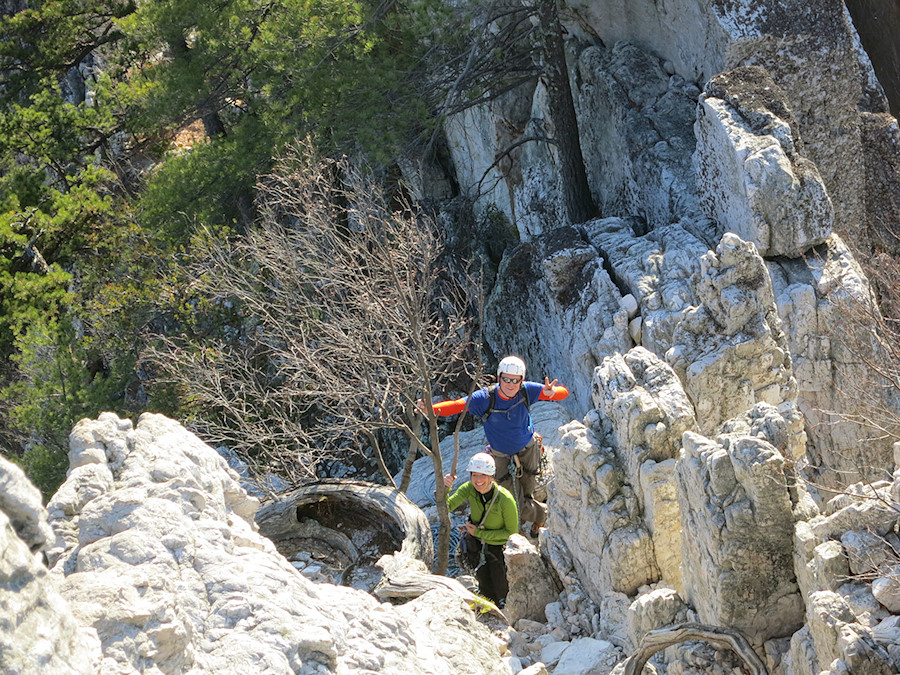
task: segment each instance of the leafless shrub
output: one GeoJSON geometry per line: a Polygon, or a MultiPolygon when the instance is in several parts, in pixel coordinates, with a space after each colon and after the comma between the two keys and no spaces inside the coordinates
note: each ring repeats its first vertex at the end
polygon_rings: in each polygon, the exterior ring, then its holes
{"type": "MultiPolygon", "coordinates": [[[[432,388],[458,375],[462,364],[472,356],[471,327],[466,317],[479,287],[466,275],[452,274],[442,263],[441,232],[408,203],[388,204],[367,175],[347,161],[318,160],[309,145],[296,146],[259,185],[261,222],[245,236],[228,242],[211,238],[194,272],[198,292],[216,307],[232,309],[240,319],[235,334],[199,346],[168,341],[155,357],[189,393],[191,406],[207,437],[231,445],[259,470],[274,470],[292,480],[314,476],[319,461],[347,448],[370,448],[388,484],[394,484],[382,458],[377,431],[400,428],[411,439],[411,449],[432,457],[436,476],[442,476],[436,421],[429,418],[431,443],[426,446],[420,438],[413,408],[418,397],[431,400],[432,388]]],[[[443,524],[441,538],[450,537],[443,483],[437,480],[437,504],[443,524]]],[[[446,543],[439,542],[438,570],[446,569],[446,543]]]]}

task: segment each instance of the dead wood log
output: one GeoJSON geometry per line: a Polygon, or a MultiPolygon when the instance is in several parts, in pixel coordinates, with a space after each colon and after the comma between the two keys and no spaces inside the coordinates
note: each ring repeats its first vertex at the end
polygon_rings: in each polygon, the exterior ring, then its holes
{"type": "Polygon", "coordinates": [[[418,597],[433,589],[443,589],[459,597],[474,610],[495,615],[509,625],[508,617],[493,602],[466,589],[459,581],[445,576],[430,574],[421,562],[413,560],[402,554],[384,555],[376,564],[383,570],[383,576],[373,591],[374,595],[382,600],[393,599],[410,599],[418,597]]]}
{"type": "Polygon", "coordinates": [[[683,623],[662,629],[650,631],[644,635],[636,652],[625,661],[622,675],[640,675],[650,657],[657,652],[670,646],[686,641],[699,640],[707,642],[719,648],[729,648],[743,660],[751,675],[768,675],[765,665],[744,636],[736,630],[694,623],[683,623]]]}
{"type": "Polygon", "coordinates": [[[274,541],[296,535],[301,528],[300,523],[306,516],[321,520],[327,515],[326,527],[334,527],[338,522],[346,529],[357,527],[376,528],[386,533],[395,543],[396,548],[411,558],[420,560],[429,568],[433,561],[433,541],[429,522],[423,512],[402,493],[396,489],[361,481],[334,479],[323,480],[306,483],[279,495],[271,502],[264,504],[257,512],[255,519],[261,533],[274,541]]]}

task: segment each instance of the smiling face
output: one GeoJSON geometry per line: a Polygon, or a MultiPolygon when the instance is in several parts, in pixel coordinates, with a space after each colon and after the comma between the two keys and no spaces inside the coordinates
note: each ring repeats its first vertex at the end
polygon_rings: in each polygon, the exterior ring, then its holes
{"type": "Polygon", "coordinates": [[[479,493],[484,494],[489,492],[493,483],[493,477],[484,473],[470,472],[470,479],[473,485],[479,493]]]}
{"type": "Polygon", "coordinates": [[[501,373],[498,377],[499,392],[503,397],[508,399],[516,396],[523,380],[522,376],[517,376],[501,373]]]}

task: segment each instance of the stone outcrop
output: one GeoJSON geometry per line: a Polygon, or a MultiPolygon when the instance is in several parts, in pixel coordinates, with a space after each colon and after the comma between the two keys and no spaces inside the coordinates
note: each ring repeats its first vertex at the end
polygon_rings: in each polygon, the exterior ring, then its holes
{"type": "MultiPolygon", "coordinates": [[[[446,121],[445,132],[448,139],[448,149],[457,169],[456,178],[463,194],[476,199],[476,212],[489,217],[503,217],[513,224],[522,235],[535,229],[525,213],[520,226],[515,197],[515,185],[522,186],[522,175],[516,170],[510,175],[510,166],[519,166],[520,151],[513,151],[507,162],[495,163],[498,152],[513,145],[519,136],[512,130],[523,129],[533,117],[532,110],[536,96],[533,87],[511,92],[485,105],[468,109],[446,121]]],[[[558,218],[562,210],[558,198],[549,202],[555,207],[550,214],[558,218]]],[[[559,183],[552,170],[544,173],[553,189],[559,183]]],[[[531,179],[536,176],[532,169],[531,179]]]]}
{"type": "MultiPolygon", "coordinates": [[[[900,158],[894,150],[900,143],[900,131],[896,118],[886,113],[865,113],[860,114],[862,140],[866,153],[865,205],[868,218],[857,230],[864,240],[871,242],[870,248],[879,251],[887,251],[894,255],[898,253],[898,235],[900,231],[900,158]]],[[[900,8],[896,8],[899,17],[900,8]]]]}
{"type": "Polygon", "coordinates": [[[673,335],[674,346],[666,352],[666,358],[676,371],[696,409],[699,426],[704,433],[711,433],[726,420],[743,412],[761,401],[777,406],[796,399],[796,384],[791,371],[789,354],[776,309],[771,284],[762,261],[752,245],[727,232],[715,252],[710,251],[701,258],[701,268],[697,278],[697,293],[700,304],[686,310],[673,335]]]}
{"type": "Polygon", "coordinates": [[[55,537],[52,529],[49,525],[47,515],[42,503],[40,492],[28,481],[23,471],[16,465],[0,457],[0,511],[5,514],[17,538],[23,542],[29,551],[36,552],[43,550],[55,537]]]}
{"type": "MultiPolygon", "coordinates": [[[[661,581],[703,622],[741,629],[766,652],[775,672],[804,673],[881,663],[882,650],[872,631],[887,619],[872,590],[849,589],[847,576],[878,574],[877,592],[890,604],[891,574],[865,568],[859,551],[873,548],[862,532],[878,518],[857,499],[834,510],[827,527],[820,522],[832,487],[861,479],[883,481],[893,470],[890,442],[852,421],[866,395],[848,396],[867,376],[862,347],[847,328],[870,304],[869,285],[839,232],[859,233],[877,216],[891,221],[897,176],[891,120],[868,121],[882,114],[882,98],[841,3],[826,2],[814,30],[800,5],[740,2],[705,6],[636,2],[625,13],[603,2],[572,9],[570,28],[587,44],[574,55],[581,138],[592,194],[604,217],[581,224],[573,234],[565,221],[518,228],[524,242],[507,253],[494,288],[486,336],[496,352],[515,351],[563,376],[575,393],[570,409],[585,421],[566,424],[554,456],[554,482],[549,486],[550,520],[542,545],[563,581],[576,577],[603,615],[595,635],[628,645],[620,625],[636,619],[643,598],[661,581]],[[810,606],[816,592],[837,593],[850,608],[847,620],[826,630],[810,606]],[[666,401],[682,400],[683,416],[665,407],[639,367],[655,359],[668,368],[666,401]],[[840,650],[815,657],[826,634],[843,641],[840,650]],[[811,543],[801,533],[810,527],[832,533],[811,543]],[[578,381],[592,375],[589,400],[578,381]],[[592,336],[582,347],[572,337],[592,336]],[[704,39],[685,43],[688,34],[704,39]]],[[[554,168],[521,166],[523,178],[554,168]]],[[[547,212],[553,212],[556,195],[546,190],[547,212]]],[[[547,115],[536,95],[533,112],[547,115]]],[[[532,190],[554,183],[544,175],[532,190]]],[[[681,651],[671,659],[701,658],[681,651]]]]}
{"type": "Polygon", "coordinates": [[[801,592],[805,598],[809,631],[792,639],[789,663],[798,663],[804,652],[812,652],[823,669],[836,660],[846,664],[864,661],[874,664],[871,669],[857,672],[886,672],[885,668],[897,668],[893,632],[883,627],[890,623],[891,599],[880,602],[876,596],[895,582],[898,515],[890,495],[896,483],[883,482],[879,484],[856,484],[824,505],[824,511],[796,524],[794,535],[794,563],[801,592]],[[846,583],[853,578],[873,580],[871,584],[858,581],[846,583]]]}
{"type": "Polygon", "coordinates": [[[682,320],[682,314],[700,301],[691,278],[700,271],[700,260],[712,246],[691,227],[692,221],[683,221],[647,232],[638,219],[610,217],[588,222],[583,226],[590,241],[603,255],[619,284],[638,302],[638,315],[641,320],[640,345],[658,355],[664,354],[673,344],[673,333],[682,320]]]}
{"type": "Polygon", "coordinates": [[[642,513],[641,524],[650,535],[660,578],[680,589],[682,583],[680,545],[680,515],[676,498],[675,465],[684,432],[696,429],[696,421],[693,408],[673,370],[658,357],[639,346],[623,356],[609,357],[594,373],[594,400],[597,410],[610,421],[613,430],[615,454],[624,471],[624,483],[637,493],[642,513]]]}
{"type": "Polygon", "coordinates": [[[657,463],[677,458],[683,433],[696,428],[694,409],[674,371],[660,358],[644,348],[637,347],[622,355],[615,355],[606,359],[595,372],[593,397],[595,406],[612,424],[619,459],[623,462],[627,479],[634,485],[639,485],[642,468],[648,460],[657,463]]]}
{"type": "Polygon", "coordinates": [[[795,130],[797,124],[784,95],[761,67],[742,67],[714,77],[709,82],[697,108],[695,165],[701,204],[710,218],[754,245],[761,256],[799,257],[811,248],[821,243],[831,234],[834,217],[831,203],[815,164],[801,154],[800,140],[795,130]]]}
{"type": "Polygon", "coordinates": [[[783,456],[769,441],[756,436],[720,437],[716,442],[688,431],[684,438],[683,453],[677,464],[678,494],[681,507],[683,566],[692,572],[684,577],[686,600],[698,611],[701,622],[738,628],[757,644],[775,637],[789,636],[803,625],[803,604],[794,576],[790,555],[793,532],[793,519],[783,456]]]}
{"type": "Polygon", "coordinates": [[[675,589],[662,587],[653,590],[637,597],[629,608],[627,626],[628,636],[632,650],[637,648],[643,638],[648,632],[665,628],[669,626],[687,622],[693,614],[675,589]]]}
{"type": "Polygon", "coordinates": [[[816,591],[807,598],[807,612],[810,638],[815,650],[815,658],[820,667],[830,668],[830,672],[841,672],[837,667],[849,672],[890,675],[895,669],[886,650],[874,641],[869,630],[856,622],[856,618],[847,604],[840,595],[829,591],[816,591]]]}
{"type": "Polygon", "coordinates": [[[653,551],[653,540],[640,514],[640,503],[633,488],[625,482],[622,462],[616,456],[613,439],[605,432],[598,416],[592,416],[590,427],[574,421],[562,428],[564,433],[558,450],[553,457],[555,479],[549,492],[550,515],[548,522],[552,538],[570,554],[579,578],[598,605],[608,592],[634,594],[641,586],[659,580],[660,573],[653,551]]]}
{"type": "Polygon", "coordinates": [[[56,673],[63,675],[92,675],[98,671],[101,650],[97,632],[79,623],[43,562],[42,551],[53,539],[39,491],[27,479],[19,467],[0,457],[0,617],[0,670],[9,674],[56,673]]]}
{"type": "MultiPolygon", "coordinates": [[[[375,672],[430,673],[504,671],[499,644],[460,598],[436,589],[400,607],[380,602],[366,592],[308,581],[258,532],[253,518],[260,504],[239,486],[238,477],[215,451],[173,421],[159,415],[143,414],[136,427],[108,412],[96,420],[82,420],[70,436],[70,476],[48,505],[50,524],[59,536],[47,553],[53,566],[49,573],[28,545],[40,539],[41,508],[34,498],[19,499],[20,509],[5,501],[0,516],[7,541],[1,557],[5,588],[0,590],[4,605],[19,621],[0,632],[5,647],[0,654],[4,672],[28,674],[50,672],[96,674],[130,672],[254,673],[375,672]],[[16,532],[10,520],[22,523],[16,532]]],[[[3,463],[4,475],[16,476],[3,463]]]]}

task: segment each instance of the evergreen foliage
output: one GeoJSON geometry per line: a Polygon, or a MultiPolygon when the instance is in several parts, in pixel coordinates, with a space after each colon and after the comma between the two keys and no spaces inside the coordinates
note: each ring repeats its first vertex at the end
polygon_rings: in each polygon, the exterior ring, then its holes
{"type": "Polygon", "coordinates": [[[328,153],[351,153],[388,161],[431,124],[420,65],[442,3],[417,0],[377,3],[342,0],[165,0],[141,3],[119,0],[35,0],[24,10],[0,18],[0,212],[0,346],[8,365],[0,380],[0,407],[8,413],[0,427],[4,453],[21,463],[48,497],[64,475],[67,433],[78,419],[109,409],[127,417],[151,409],[179,416],[186,401],[184,389],[162,384],[142,355],[155,336],[178,335],[203,349],[212,340],[246,330],[235,312],[193,296],[192,281],[183,275],[198,237],[225,240],[255,221],[255,184],[296,137],[310,137],[328,153]]]}
{"type": "MultiPolygon", "coordinates": [[[[26,466],[47,495],[53,490],[65,465],[66,435],[78,418],[109,410],[128,417],[150,409],[183,418],[199,404],[182,385],[166,385],[144,355],[156,341],[175,338],[192,347],[197,358],[215,358],[216,344],[238,349],[253,324],[239,307],[210,302],[196,293],[197,280],[184,276],[198,243],[227,245],[230,237],[247,234],[258,220],[257,184],[301,137],[327,156],[344,155],[382,165],[385,176],[399,173],[391,164],[430,144],[443,116],[535,79],[539,60],[526,40],[534,30],[530,10],[501,2],[487,4],[487,16],[473,3],[448,4],[434,0],[90,0],[32,0],[28,8],[0,18],[0,346],[7,367],[0,377],[1,450],[26,466]],[[469,27],[478,32],[478,45],[468,43],[469,27]]],[[[260,382],[266,383],[273,364],[257,353],[248,362],[258,365],[260,382]]],[[[265,405],[252,414],[267,415],[265,405]]]]}

